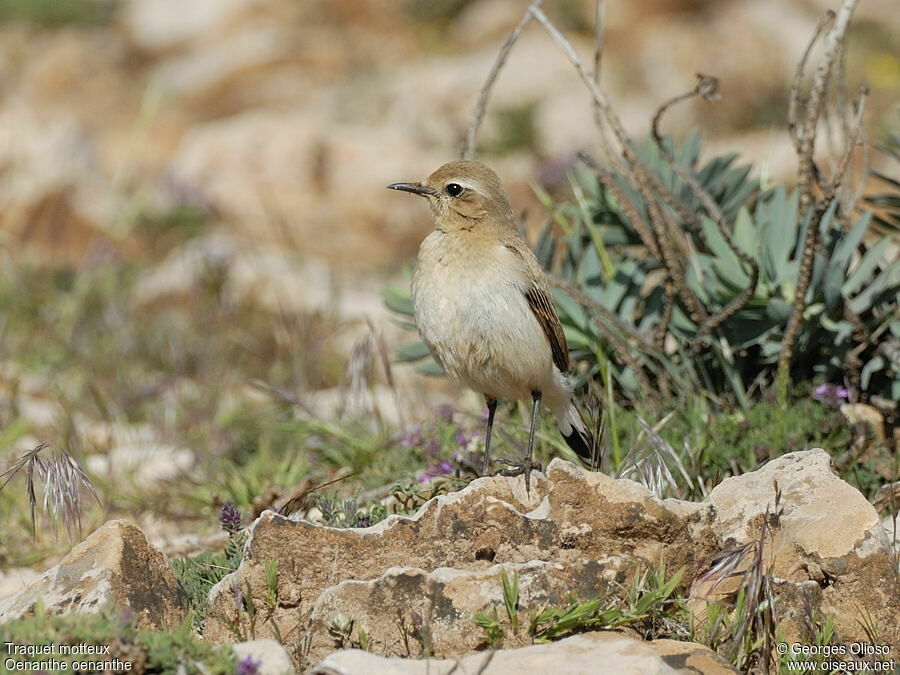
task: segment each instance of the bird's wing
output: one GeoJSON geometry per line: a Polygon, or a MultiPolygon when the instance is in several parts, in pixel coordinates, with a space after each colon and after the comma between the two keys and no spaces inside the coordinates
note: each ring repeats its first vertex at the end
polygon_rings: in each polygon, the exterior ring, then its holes
{"type": "Polygon", "coordinates": [[[523,242],[517,246],[515,243],[505,243],[505,247],[512,252],[521,260],[527,281],[524,290],[525,296],[533,313],[544,332],[550,344],[554,363],[559,370],[564,373],[569,370],[569,357],[567,344],[549,289],[544,273],[534,255],[523,242]]]}

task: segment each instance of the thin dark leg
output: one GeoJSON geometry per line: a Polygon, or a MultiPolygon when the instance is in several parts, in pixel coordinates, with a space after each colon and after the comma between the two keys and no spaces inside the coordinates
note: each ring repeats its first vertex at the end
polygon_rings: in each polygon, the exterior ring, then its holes
{"type": "Polygon", "coordinates": [[[526,493],[530,492],[530,473],[533,466],[532,462],[533,454],[533,448],[536,425],[539,415],[540,406],[542,395],[540,391],[532,391],[533,405],[533,412],[530,429],[528,442],[527,453],[525,461],[525,473],[526,493]]]}
{"type": "Polygon", "coordinates": [[[485,396],[485,400],[488,408],[488,417],[485,438],[485,442],[483,466],[482,475],[488,475],[490,464],[490,451],[492,428],[498,400],[485,396]]]}

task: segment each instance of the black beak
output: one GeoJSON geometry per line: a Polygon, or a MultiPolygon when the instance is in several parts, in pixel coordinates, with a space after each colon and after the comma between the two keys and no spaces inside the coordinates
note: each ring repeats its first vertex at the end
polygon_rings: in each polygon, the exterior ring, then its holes
{"type": "Polygon", "coordinates": [[[396,190],[405,191],[427,197],[428,196],[436,196],[437,192],[432,188],[425,186],[420,183],[396,183],[387,186],[387,188],[396,190]]]}

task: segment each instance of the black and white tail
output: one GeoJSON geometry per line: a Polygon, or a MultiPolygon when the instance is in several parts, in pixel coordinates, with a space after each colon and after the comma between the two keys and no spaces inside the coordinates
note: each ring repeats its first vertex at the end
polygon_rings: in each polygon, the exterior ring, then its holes
{"type": "Polygon", "coordinates": [[[572,450],[589,466],[594,466],[596,462],[596,447],[594,437],[584,423],[580,414],[573,402],[569,402],[562,413],[556,415],[557,426],[564,439],[572,450]]]}

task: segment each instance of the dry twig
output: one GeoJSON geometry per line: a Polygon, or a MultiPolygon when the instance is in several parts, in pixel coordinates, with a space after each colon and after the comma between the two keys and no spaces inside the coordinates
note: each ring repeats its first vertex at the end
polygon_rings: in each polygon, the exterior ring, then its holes
{"type": "Polygon", "coordinates": [[[532,19],[531,9],[538,9],[544,0],[533,0],[528,9],[502,46],[483,86],[480,91],[479,98],[472,116],[461,152],[461,159],[472,160],[475,155],[477,134],[485,113],[489,97],[500,71],[505,64],[515,43],[524,29],[532,19]]]}
{"type": "Polygon", "coordinates": [[[732,299],[724,308],[705,319],[699,326],[693,341],[695,350],[699,347],[701,339],[714,330],[746,305],[754,295],[759,278],[759,267],[755,260],[735,244],[721,208],[702,186],[696,178],[677,163],[671,150],[663,140],[659,128],[663,113],[677,103],[700,95],[707,101],[719,100],[718,81],[715,77],[698,74],[698,82],[693,89],[672,99],[661,106],[653,118],[652,135],[662,157],[667,164],[700,200],[707,213],[719,230],[722,237],[733,254],[750,267],[751,277],[746,289],[732,299]]]}
{"type": "MultiPolygon", "coordinates": [[[[796,148],[799,162],[798,173],[798,190],[799,196],[798,217],[809,217],[792,309],[785,332],[778,364],[776,380],[777,398],[782,407],[786,405],[790,370],[794,347],[806,307],[806,296],[812,276],[813,261],[818,239],[819,225],[822,217],[829,207],[839,186],[840,176],[835,176],[825,190],[825,198],[814,204],[813,184],[817,174],[813,158],[817,128],[825,97],[826,88],[845,43],[850,20],[858,0],[844,0],[826,37],[823,57],[816,71],[807,102],[806,116],[796,148]]],[[[848,151],[852,152],[853,144],[849,144],[848,151]]]]}

